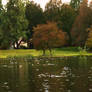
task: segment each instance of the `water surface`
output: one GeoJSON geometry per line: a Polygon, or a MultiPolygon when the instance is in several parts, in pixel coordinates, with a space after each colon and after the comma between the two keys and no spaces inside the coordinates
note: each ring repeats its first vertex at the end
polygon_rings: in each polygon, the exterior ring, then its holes
{"type": "Polygon", "coordinates": [[[37,59],[33,61],[29,60],[30,61],[18,60],[0,60],[0,92],[92,92],[92,57],[68,57],[70,58],[65,58],[54,60],[55,59],[49,60],[41,60],[43,59],[37,60],[37,59]]]}

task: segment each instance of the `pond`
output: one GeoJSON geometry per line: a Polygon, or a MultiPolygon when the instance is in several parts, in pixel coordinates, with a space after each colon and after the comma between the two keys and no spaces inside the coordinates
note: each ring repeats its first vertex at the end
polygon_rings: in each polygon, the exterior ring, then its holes
{"type": "Polygon", "coordinates": [[[23,60],[3,60],[5,59],[0,60],[0,92],[92,92],[92,57],[64,57],[66,58],[56,59],[58,60],[50,59],[52,60],[44,59],[46,60],[40,59],[41,60],[36,59],[32,61],[31,60],[27,61],[23,60]]]}

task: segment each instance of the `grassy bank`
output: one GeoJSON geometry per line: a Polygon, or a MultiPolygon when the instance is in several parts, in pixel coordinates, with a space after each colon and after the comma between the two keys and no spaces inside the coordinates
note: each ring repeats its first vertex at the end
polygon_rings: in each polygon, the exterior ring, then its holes
{"type": "MultiPolygon", "coordinates": [[[[41,56],[42,55],[42,51],[38,51],[34,49],[19,49],[17,50],[0,50],[0,58],[6,58],[10,56],[12,57],[13,56],[25,56],[29,55],[36,56],[41,56]]],[[[88,55],[88,56],[92,55],[92,53],[90,53],[83,51],[78,50],[78,48],[70,47],[71,48],[67,47],[69,48],[59,48],[53,49],[53,51],[52,52],[54,57],[58,57],[67,56],[73,56],[84,55],[88,55]]],[[[49,52],[47,51],[46,50],[46,55],[49,56],[49,52]]]]}

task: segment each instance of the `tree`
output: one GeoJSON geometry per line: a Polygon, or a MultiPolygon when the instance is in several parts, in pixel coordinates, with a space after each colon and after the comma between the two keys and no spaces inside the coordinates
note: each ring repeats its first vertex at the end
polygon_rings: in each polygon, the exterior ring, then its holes
{"type": "Polygon", "coordinates": [[[52,2],[53,3],[49,2],[46,6],[45,12],[44,12],[46,20],[47,21],[52,21],[56,22],[59,28],[59,29],[63,29],[63,31],[67,32],[68,38],[69,38],[68,43],[70,46],[72,42],[71,32],[72,26],[75,20],[76,16],[76,11],[69,5],[65,4],[57,6],[57,4],[55,4],[52,2]]]}
{"type": "Polygon", "coordinates": [[[60,18],[60,8],[62,3],[60,1],[62,0],[57,1],[59,0],[50,0],[47,4],[45,8],[44,15],[45,17],[45,21],[52,21],[57,22],[57,24],[61,25],[60,18]]]}
{"type": "Polygon", "coordinates": [[[10,40],[7,41],[10,46],[13,45],[15,48],[15,44],[16,44],[16,48],[18,48],[20,44],[19,41],[20,38],[22,38],[26,37],[26,29],[28,24],[26,19],[25,16],[25,8],[23,2],[20,0],[9,0],[9,1],[6,6],[6,11],[4,13],[4,18],[3,16],[1,23],[2,21],[1,26],[1,30],[3,31],[4,35],[4,37],[8,38],[10,40]]]}
{"type": "Polygon", "coordinates": [[[86,30],[88,29],[86,28],[89,28],[92,24],[92,9],[89,7],[88,6],[87,2],[88,4],[87,0],[84,0],[80,6],[79,13],[79,14],[76,18],[75,23],[73,25],[71,33],[72,35],[73,43],[71,44],[79,46],[84,46],[85,44],[85,42],[87,38],[88,34],[86,30]]]}
{"type": "MultiPolygon", "coordinates": [[[[33,27],[35,27],[39,24],[45,23],[44,22],[44,17],[43,12],[41,7],[40,9],[40,6],[35,3],[32,1],[33,2],[28,2],[26,5],[26,13],[25,11],[26,17],[27,19],[29,24],[28,27],[27,37],[28,39],[28,44],[30,42],[30,38],[32,38],[33,32],[33,27]]],[[[30,48],[30,43],[29,46],[30,48]]]]}
{"type": "MultiPolygon", "coordinates": [[[[4,27],[5,29],[5,25],[2,23],[6,22],[4,20],[6,19],[5,14],[6,11],[4,7],[3,9],[2,0],[0,0],[0,49],[4,49],[9,48],[10,43],[9,39],[10,39],[7,32],[3,30],[2,29],[2,24],[4,27]],[[6,36],[6,34],[7,34],[7,35],[6,36]]],[[[7,18],[7,20],[8,20],[8,19],[7,18]]]]}
{"type": "Polygon", "coordinates": [[[69,40],[68,41],[68,45],[71,45],[72,41],[71,32],[72,26],[74,22],[76,17],[76,13],[74,9],[69,5],[65,4],[64,3],[61,7],[60,14],[60,20],[62,23],[61,29],[67,33],[69,40]]]}
{"type": "Polygon", "coordinates": [[[57,28],[57,24],[53,22],[49,22],[46,24],[41,24],[34,28],[33,42],[35,49],[39,50],[43,50],[43,55],[45,55],[45,51],[47,48],[50,52],[51,55],[52,48],[57,47],[64,45],[65,45],[66,40],[65,39],[65,33],[60,30],[57,28]]]}

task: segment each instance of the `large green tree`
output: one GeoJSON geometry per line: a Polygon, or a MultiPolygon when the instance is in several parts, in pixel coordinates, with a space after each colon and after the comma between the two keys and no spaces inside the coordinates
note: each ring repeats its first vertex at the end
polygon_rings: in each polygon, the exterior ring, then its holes
{"type": "MultiPolygon", "coordinates": [[[[26,19],[25,16],[25,8],[23,2],[20,0],[9,0],[9,1],[6,6],[6,8],[3,14],[1,21],[0,29],[1,29],[3,34],[2,38],[3,36],[2,40],[3,38],[2,44],[6,43],[6,46],[8,45],[8,47],[9,47],[14,46],[14,48],[16,43],[16,48],[18,48],[20,44],[21,40],[19,43],[19,39],[22,38],[26,37],[26,33],[27,25],[28,24],[26,19]]],[[[6,48],[7,48],[7,47],[3,47],[6,48]]]]}
{"type": "Polygon", "coordinates": [[[61,7],[60,16],[60,20],[62,23],[61,27],[63,31],[67,32],[68,38],[69,38],[68,43],[68,45],[71,45],[72,41],[72,39],[71,35],[72,37],[71,32],[72,26],[74,22],[76,17],[76,13],[74,9],[69,5],[65,4],[64,3],[61,7]]]}
{"type": "Polygon", "coordinates": [[[45,8],[44,14],[45,16],[45,21],[49,21],[60,22],[60,8],[62,3],[60,1],[56,0],[50,0],[47,4],[45,8]],[[53,3],[53,1],[54,1],[54,2],[53,3]],[[59,4],[59,2],[60,2],[60,3],[59,4]]]}
{"type": "Polygon", "coordinates": [[[6,19],[6,17],[5,17],[5,12],[7,11],[3,8],[3,5],[2,5],[2,0],[0,0],[0,49],[5,49],[9,47],[9,38],[8,38],[8,33],[6,31],[2,30],[2,24],[4,27],[5,28],[5,25],[3,24],[5,22],[4,19],[6,19]],[[2,22],[3,22],[3,23],[2,22]],[[7,35],[6,35],[7,34],[7,35]]]}

